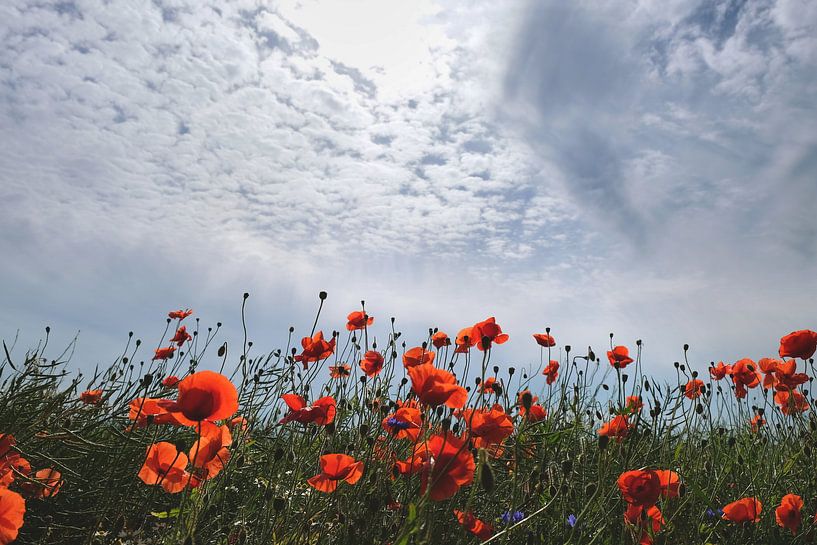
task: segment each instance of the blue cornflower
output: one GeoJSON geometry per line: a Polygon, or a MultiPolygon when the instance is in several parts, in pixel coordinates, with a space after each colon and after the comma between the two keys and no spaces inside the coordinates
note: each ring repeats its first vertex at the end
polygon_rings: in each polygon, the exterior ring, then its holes
{"type": "Polygon", "coordinates": [[[710,509],[712,508],[707,508],[706,513],[706,515],[710,518],[716,518],[720,519],[721,518],[723,514],[723,510],[719,508],[716,510],[710,509]]]}
{"type": "Polygon", "coordinates": [[[402,430],[408,429],[411,425],[411,423],[400,420],[394,417],[390,417],[387,421],[387,423],[390,427],[402,430]]]}
{"type": "Polygon", "coordinates": [[[574,514],[570,514],[567,518],[567,523],[571,528],[575,527],[576,521],[577,523],[577,518],[574,514]]]}
{"type": "Polygon", "coordinates": [[[514,511],[512,514],[509,510],[501,515],[501,519],[504,524],[507,524],[511,522],[516,523],[524,519],[525,517],[524,513],[520,511],[514,511]]]}

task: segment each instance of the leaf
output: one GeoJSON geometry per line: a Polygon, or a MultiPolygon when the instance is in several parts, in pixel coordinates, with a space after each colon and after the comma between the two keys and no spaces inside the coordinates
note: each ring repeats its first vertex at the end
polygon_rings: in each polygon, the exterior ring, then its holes
{"type": "Polygon", "coordinates": [[[163,519],[174,518],[178,517],[180,512],[179,508],[174,508],[167,511],[155,512],[151,511],[151,515],[155,516],[156,518],[163,519]]]}

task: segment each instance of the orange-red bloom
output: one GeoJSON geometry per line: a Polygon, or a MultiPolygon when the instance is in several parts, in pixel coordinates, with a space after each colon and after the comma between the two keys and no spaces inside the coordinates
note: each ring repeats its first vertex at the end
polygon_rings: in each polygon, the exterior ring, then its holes
{"type": "Polygon", "coordinates": [[[290,409],[290,410],[279,423],[284,424],[293,421],[301,423],[313,423],[317,425],[326,425],[333,422],[336,414],[336,402],[334,398],[330,396],[326,396],[316,400],[312,406],[307,406],[306,400],[301,396],[294,394],[285,394],[281,397],[290,409]]]}
{"type": "Polygon", "coordinates": [[[175,346],[170,346],[166,347],[155,349],[155,354],[152,360],[166,360],[170,358],[174,355],[176,348],[175,346]]]}
{"type": "Polygon", "coordinates": [[[31,477],[32,481],[25,482],[21,486],[25,493],[31,496],[43,498],[47,498],[55,496],[59,491],[63,483],[60,472],[54,469],[48,468],[39,470],[31,477]]]}
{"type": "Polygon", "coordinates": [[[520,413],[531,422],[537,422],[543,420],[547,417],[547,411],[541,405],[537,404],[532,404],[529,411],[527,411],[523,408],[520,409],[520,413]]]}
{"type": "Polygon", "coordinates": [[[30,473],[31,469],[29,462],[25,459],[13,448],[16,443],[14,436],[10,434],[0,434],[0,488],[7,487],[15,480],[15,471],[27,475],[30,473]]]}
{"type": "Polygon", "coordinates": [[[136,427],[144,427],[150,422],[158,425],[163,424],[170,424],[180,426],[189,424],[181,422],[177,415],[170,411],[169,407],[173,402],[169,400],[150,398],[136,398],[129,403],[129,419],[135,420],[136,427]]]}
{"type": "Polygon", "coordinates": [[[167,401],[159,403],[173,413],[176,419],[184,425],[193,425],[198,422],[222,420],[229,418],[235,414],[238,408],[238,394],[236,388],[227,377],[213,371],[203,370],[189,375],[178,383],[178,394],[176,402],[167,401]]]}
{"type": "Polygon", "coordinates": [[[556,343],[554,337],[546,333],[538,333],[533,335],[533,337],[537,343],[541,346],[546,348],[555,346],[556,343]]]}
{"type": "Polygon", "coordinates": [[[765,425],[766,421],[760,415],[756,415],[751,419],[750,424],[751,430],[753,433],[757,433],[760,427],[765,425]]]}
{"type": "Polygon", "coordinates": [[[103,394],[103,390],[99,389],[95,389],[93,390],[87,390],[81,393],[80,399],[83,403],[96,405],[100,403],[102,399],[103,394]]]}
{"type": "Polygon", "coordinates": [[[610,363],[614,368],[622,369],[634,361],[629,355],[629,349],[625,346],[616,346],[611,351],[607,351],[607,356],[610,363]]]}
{"type": "Polygon", "coordinates": [[[427,489],[431,500],[438,501],[447,499],[455,495],[461,486],[470,485],[474,480],[475,462],[464,440],[450,433],[442,435],[434,435],[426,442],[415,447],[411,465],[411,472],[419,471],[421,479],[421,494],[425,494],[427,489]]]}
{"type": "Polygon", "coordinates": [[[761,502],[752,497],[746,497],[731,503],[723,507],[723,512],[722,519],[737,523],[756,522],[760,521],[760,515],[762,508],[761,502]]]}
{"type": "Polygon", "coordinates": [[[411,406],[400,407],[394,414],[385,417],[382,421],[382,428],[391,435],[398,439],[408,439],[416,442],[419,435],[422,424],[422,417],[419,409],[411,406]]]}
{"type": "Polygon", "coordinates": [[[735,394],[738,399],[744,398],[747,394],[746,387],[751,388],[757,387],[760,383],[760,374],[754,361],[748,358],[743,358],[735,363],[732,367],[731,371],[731,375],[735,388],[735,394]]]}
{"type": "Polygon", "coordinates": [[[710,376],[715,380],[720,380],[724,378],[731,373],[732,369],[730,365],[725,365],[722,361],[716,366],[712,366],[709,368],[710,376]]]}
{"type": "Polygon", "coordinates": [[[460,418],[469,428],[474,446],[478,448],[488,448],[493,445],[498,445],[513,433],[514,428],[513,423],[509,416],[505,413],[501,405],[496,404],[489,410],[476,410],[468,409],[461,412],[460,418]]]}
{"type": "Polygon", "coordinates": [[[495,394],[494,386],[497,382],[496,377],[488,377],[480,383],[480,391],[484,393],[495,394]]]}
{"type": "Polygon", "coordinates": [[[403,356],[403,365],[407,368],[433,363],[435,357],[435,353],[421,346],[408,349],[403,356]]]}
{"type": "Polygon", "coordinates": [[[490,317],[485,320],[476,324],[472,327],[471,336],[475,340],[478,350],[484,350],[492,347],[492,343],[503,344],[510,338],[507,334],[503,333],[501,328],[496,322],[495,317],[490,317]]]}
{"type": "Polygon", "coordinates": [[[189,309],[184,310],[180,310],[172,311],[168,313],[168,317],[172,319],[177,319],[181,320],[193,314],[193,310],[189,309]]]}
{"type": "Polygon", "coordinates": [[[346,378],[346,377],[350,376],[351,368],[348,364],[341,364],[329,367],[330,375],[331,378],[336,379],[346,378]]]}
{"type": "Polygon", "coordinates": [[[17,540],[19,530],[22,526],[25,512],[25,501],[21,495],[6,488],[0,488],[0,544],[5,545],[17,540]]]}
{"type": "Polygon", "coordinates": [[[369,378],[373,377],[381,372],[385,361],[383,355],[379,352],[371,350],[365,353],[363,358],[360,362],[360,367],[369,378]]]}
{"type": "Polygon", "coordinates": [[[641,411],[643,407],[643,402],[641,397],[636,395],[626,397],[625,410],[631,414],[635,414],[641,411]]]}
{"type": "Polygon", "coordinates": [[[704,385],[703,381],[699,379],[691,379],[686,385],[684,391],[684,396],[691,400],[697,398],[703,393],[704,385]]]}
{"type": "Polygon", "coordinates": [[[779,354],[781,358],[789,357],[807,359],[812,357],[817,349],[817,332],[809,330],[798,330],[782,337],[780,341],[779,354]]]}
{"type": "Polygon", "coordinates": [[[647,508],[639,505],[629,505],[624,515],[625,523],[636,527],[637,530],[641,530],[639,545],[651,545],[653,542],[652,536],[660,531],[664,525],[665,521],[661,512],[656,506],[651,506],[647,508]]]}
{"type": "Polygon", "coordinates": [[[632,426],[628,421],[627,415],[616,415],[609,421],[603,424],[598,431],[598,435],[613,438],[620,442],[629,435],[632,426]]]}
{"type": "Polygon", "coordinates": [[[656,471],[650,470],[634,470],[622,473],[617,481],[618,486],[624,498],[629,504],[638,506],[647,507],[653,506],[658,500],[662,491],[660,478],[656,471]]]}
{"type": "Polygon", "coordinates": [[[295,361],[302,362],[304,369],[307,369],[307,364],[311,362],[316,362],[327,358],[334,353],[336,341],[334,335],[330,341],[326,342],[322,331],[318,331],[313,337],[303,337],[301,343],[303,348],[302,353],[294,357],[295,361]]]}
{"type": "Polygon", "coordinates": [[[192,336],[186,331],[186,326],[182,325],[176,330],[174,337],[171,338],[169,342],[174,343],[180,348],[185,342],[192,340],[192,336]]]}
{"type": "Polygon", "coordinates": [[[145,484],[152,485],[161,484],[162,488],[169,493],[177,493],[182,491],[191,479],[191,475],[185,470],[189,460],[184,453],[178,452],[176,447],[172,444],[167,442],[159,442],[148,447],[146,459],[138,475],[145,484]]]}
{"type": "Polygon", "coordinates": [[[786,494],[781,500],[780,505],[776,508],[775,513],[776,521],[780,527],[790,530],[792,534],[796,534],[801,523],[802,517],[801,511],[803,507],[804,503],[802,499],[799,495],[791,494],[786,494]]]}
{"type": "Polygon", "coordinates": [[[784,415],[793,415],[807,411],[810,407],[804,395],[800,392],[796,390],[783,390],[775,393],[774,398],[775,403],[779,406],[784,415]]]}
{"type": "Polygon", "coordinates": [[[432,335],[431,340],[432,344],[435,348],[439,349],[445,346],[450,346],[451,340],[446,333],[441,331],[438,331],[432,335]]]}
{"type": "Polygon", "coordinates": [[[232,443],[232,436],[227,425],[218,426],[209,422],[203,422],[201,426],[200,437],[193,445],[189,452],[189,458],[193,467],[197,469],[196,476],[202,480],[213,478],[223,469],[230,458],[229,448],[232,443]]]}
{"type": "Polygon", "coordinates": [[[176,388],[181,379],[174,375],[170,375],[162,380],[162,385],[166,388],[176,388]]]}
{"type": "Polygon", "coordinates": [[[327,454],[320,457],[321,473],[310,478],[307,481],[310,485],[321,492],[330,493],[335,491],[339,481],[344,481],[351,485],[355,484],[362,477],[363,473],[364,465],[362,461],[356,461],[353,457],[343,454],[327,454]]]}
{"type": "Polygon", "coordinates": [[[368,316],[364,311],[354,311],[347,316],[347,321],[346,328],[350,331],[359,330],[372,325],[374,321],[374,317],[368,316]]]}
{"type": "Polygon", "coordinates": [[[549,364],[545,367],[542,374],[546,376],[546,382],[549,386],[557,380],[560,363],[556,360],[550,360],[549,364]]]}
{"type": "Polygon", "coordinates": [[[464,529],[476,536],[480,541],[485,541],[494,535],[494,531],[493,526],[477,518],[470,512],[465,512],[455,509],[453,512],[457,519],[464,529]]]}
{"type": "Polygon", "coordinates": [[[444,404],[451,408],[463,408],[467,400],[467,392],[464,387],[459,386],[453,374],[445,370],[436,368],[431,365],[420,365],[408,368],[408,373],[412,383],[412,390],[418,398],[421,403],[434,407],[444,404]]]}
{"type": "Polygon", "coordinates": [[[474,346],[477,342],[477,339],[472,334],[473,327],[468,327],[460,330],[455,339],[456,346],[455,351],[457,353],[464,353],[469,351],[470,347],[474,346]]]}
{"type": "Polygon", "coordinates": [[[668,498],[675,498],[679,497],[680,489],[680,478],[677,472],[669,470],[655,470],[655,473],[658,475],[661,489],[661,496],[668,498]]]}

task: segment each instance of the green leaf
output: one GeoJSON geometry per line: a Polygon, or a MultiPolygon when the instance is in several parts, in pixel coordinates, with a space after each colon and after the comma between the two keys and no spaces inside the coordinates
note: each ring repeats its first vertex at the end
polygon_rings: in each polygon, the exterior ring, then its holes
{"type": "Polygon", "coordinates": [[[150,513],[157,518],[161,519],[174,518],[178,517],[180,512],[179,508],[173,508],[168,511],[154,512],[150,513]]]}

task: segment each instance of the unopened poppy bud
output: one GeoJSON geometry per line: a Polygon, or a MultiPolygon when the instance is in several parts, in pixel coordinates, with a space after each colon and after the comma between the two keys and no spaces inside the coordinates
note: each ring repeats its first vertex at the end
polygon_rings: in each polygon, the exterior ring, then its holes
{"type": "Polygon", "coordinates": [[[599,436],[598,441],[598,445],[600,450],[602,450],[606,448],[609,442],[609,437],[607,436],[599,436]]]}
{"type": "Polygon", "coordinates": [[[569,345],[565,345],[565,347],[564,347],[567,354],[571,351],[571,346],[569,345]]]}
{"type": "Polygon", "coordinates": [[[451,426],[451,419],[449,418],[444,418],[441,422],[441,427],[444,433],[450,430],[451,426]]]}
{"type": "Polygon", "coordinates": [[[679,362],[677,361],[676,360],[673,364],[676,369],[678,369],[680,366],[679,362]]]}
{"type": "Polygon", "coordinates": [[[495,374],[499,372],[499,366],[495,366],[497,365],[493,366],[493,371],[495,374]]]}
{"type": "Polygon", "coordinates": [[[485,491],[490,493],[494,490],[495,486],[495,479],[493,471],[490,465],[486,462],[480,466],[480,483],[482,487],[485,491]]]}
{"type": "Polygon", "coordinates": [[[627,374],[623,374],[622,377],[622,382],[625,383],[626,383],[628,379],[628,375],[627,374]]]}
{"type": "Polygon", "coordinates": [[[227,343],[225,341],[219,348],[217,353],[218,357],[222,357],[225,355],[227,347],[227,343]]]}
{"type": "Polygon", "coordinates": [[[591,361],[595,361],[595,354],[591,347],[588,347],[588,359],[591,361]]]}
{"type": "Polygon", "coordinates": [[[404,377],[405,378],[401,379],[401,385],[403,386],[407,384],[408,383],[408,379],[404,377]]]}
{"type": "Polygon", "coordinates": [[[526,411],[530,411],[532,404],[532,394],[528,391],[527,391],[523,393],[521,401],[522,401],[522,404],[526,411]]]}
{"type": "Polygon", "coordinates": [[[515,368],[513,367],[509,367],[508,372],[508,373],[511,377],[515,372],[515,368]]]}
{"type": "Polygon", "coordinates": [[[145,374],[142,380],[144,386],[148,386],[152,383],[153,379],[153,375],[149,373],[145,374]]]}
{"type": "Polygon", "coordinates": [[[321,300],[325,300],[327,297],[327,292],[325,291],[320,291],[319,294],[319,299],[321,300]]]}
{"type": "Polygon", "coordinates": [[[697,404],[696,409],[695,409],[697,414],[701,414],[704,412],[704,408],[701,404],[697,404]]]}

